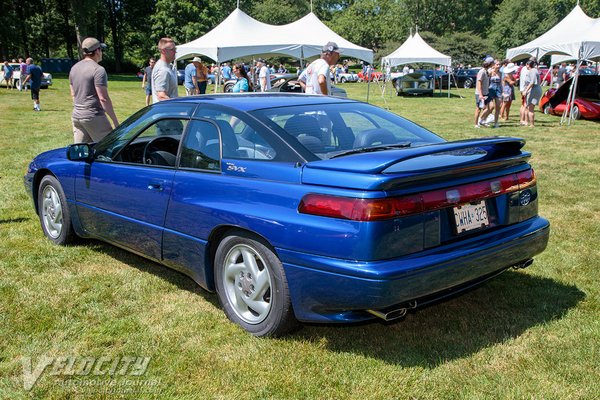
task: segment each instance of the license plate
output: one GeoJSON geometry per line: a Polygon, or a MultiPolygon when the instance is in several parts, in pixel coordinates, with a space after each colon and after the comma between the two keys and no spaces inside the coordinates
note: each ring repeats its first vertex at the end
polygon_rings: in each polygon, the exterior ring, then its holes
{"type": "Polygon", "coordinates": [[[489,225],[487,210],[485,201],[481,201],[475,204],[466,204],[459,206],[453,208],[457,230],[457,233],[461,233],[485,227],[489,225]]]}

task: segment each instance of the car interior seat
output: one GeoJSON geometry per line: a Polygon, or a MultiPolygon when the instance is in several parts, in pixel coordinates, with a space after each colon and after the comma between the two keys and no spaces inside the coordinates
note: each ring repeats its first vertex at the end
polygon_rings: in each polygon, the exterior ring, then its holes
{"type": "Polygon", "coordinates": [[[386,129],[378,128],[376,129],[371,129],[363,131],[359,133],[354,142],[353,148],[360,148],[388,144],[393,144],[397,142],[397,140],[393,133],[386,129]]]}
{"type": "Polygon", "coordinates": [[[323,134],[318,122],[314,117],[307,115],[296,115],[288,119],[283,127],[288,133],[297,138],[298,141],[310,151],[314,153],[323,152],[324,148],[323,141],[323,134]]]}

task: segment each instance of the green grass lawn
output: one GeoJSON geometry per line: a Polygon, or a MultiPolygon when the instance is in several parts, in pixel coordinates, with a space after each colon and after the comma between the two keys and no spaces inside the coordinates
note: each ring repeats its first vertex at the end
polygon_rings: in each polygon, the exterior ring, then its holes
{"type": "MultiPolygon", "coordinates": [[[[201,290],[186,276],[101,242],[87,241],[72,247],[56,247],[45,239],[21,180],[31,159],[39,152],[71,143],[70,113],[72,105],[66,78],[58,76],[52,88],[41,91],[42,112],[34,114],[29,94],[0,88],[0,348],[0,398],[110,398],[243,399],[282,398],[455,399],[472,398],[597,399],[600,395],[600,124],[577,120],[573,126],[559,126],[560,118],[537,113],[537,128],[519,128],[516,104],[511,121],[494,130],[473,129],[473,90],[453,90],[449,100],[444,93],[431,98],[399,98],[388,93],[383,98],[377,85],[371,85],[370,101],[408,118],[451,140],[490,135],[512,135],[525,138],[537,173],[540,195],[540,213],[552,222],[550,245],[529,269],[508,272],[484,286],[455,299],[411,314],[400,322],[337,326],[309,325],[290,336],[278,339],[256,339],[228,321],[219,307],[216,295],[201,290]],[[42,356],[118,357],[127,356],[152,358],[144,376],[76,376],[54,375],[49,367],[30,392],[23,389],[23,357],[32,357],[34,367],[42,356]],[[145,392],[127,392],[127,380],[155,381],[145,392]],[[89,387],[90,379],[100,379],[104,386],[89,387]],[[113,394],[105,391],[110,383],[117,386],[113,394]]],[[[110,76],[108,89],[121,122],[145,104],[140,81],[124,76],[110,76]]],[[[366,83],[342,84],[352,98],[366,101],[366,83]]]]}

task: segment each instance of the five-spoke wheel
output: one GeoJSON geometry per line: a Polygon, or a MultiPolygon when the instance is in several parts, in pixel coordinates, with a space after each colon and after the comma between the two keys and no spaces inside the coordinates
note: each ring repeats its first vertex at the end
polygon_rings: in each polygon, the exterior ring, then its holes
{"type": "Polygon", "coordinates": [[[296,321],[293,314],[286,277],[280,261],[268,244],[258,237],[244,231],[233,231],[220,242],[215,257],[215,277],[217,293],[225,312],[230,319],[251,333],[257,336],[275,336],[288,332],[296,326],[296,321]]]}

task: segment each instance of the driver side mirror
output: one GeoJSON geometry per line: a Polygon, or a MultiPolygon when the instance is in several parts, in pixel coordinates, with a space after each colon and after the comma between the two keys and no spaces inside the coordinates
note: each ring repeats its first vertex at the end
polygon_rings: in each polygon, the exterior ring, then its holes
{"type": "Polygon", "coordinates": [[[91,146],[87,143],[80,143],[76,144],[72,144],[67,147],[67,158],[72,161],[91,161],[92,157],[92,153],[91,146]]]}

